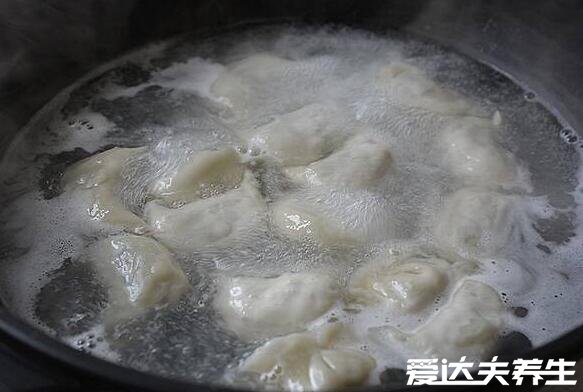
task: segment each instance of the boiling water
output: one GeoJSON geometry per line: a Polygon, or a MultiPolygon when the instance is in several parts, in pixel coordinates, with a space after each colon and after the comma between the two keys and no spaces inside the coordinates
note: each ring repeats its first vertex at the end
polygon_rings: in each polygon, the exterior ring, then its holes
{"type": "MultiPolygon", "coordinates": [[[[575,133],[561,124],[529,93],[496,71],[441,48],[406,37],[376,35],[347,29],[278,27],[240,31],[202,40],[187,36],[147,48],[103,66],[62,93],[34,117],[9,150],[2,164],[1,263],[2,298],[10,309],[28,321],[77,348],[131,367],[173,377],[209,382],[228,382],[224,375],[261,342],[245,343],[223,328],[212,307],[215,271],[270,277],[282,272],[327,268],[343,285],[356,266],[378,253],[433,241],[424,222],[436,214],[445,196],[460,187],[440,166],[436,138],[446,115],[400,109],[399,96],[381,95],[370,82],[381,65],[403,60],[418,67],[442,85],[463,94],[475,107],[475,114],[502,123],[501,144],[514,153],[524,170],[530,174],[530,189],[524,200],[525,215],[521,241],[502,250],[496,257],[480,260],[481,270],[471,277],[488,283],[499,291],[508,308],[505,318],[506,331],[517,330],[527,335],[537,346],[582,323],[580,293],[583,287],[580,223],[580,146],[575,133]],[[372,246],[340,252],[307,244],[292,244],[265,231],[237,241],[228,248],[180,255],[179,261],[194,288],[178,304],[144,314],[104,333],[102,313],[108,302],[107,291],[86,260],[86,248],[108,232],[84,221],[83,205],[60,189],[59,182],[65,168],[80,159],[113,146],[150,146],[147,160],[136,162],[126,171],[120,193],[127,207],[140,215],[144,201],[144,184],[179,164],[187,152],[231,145],[244,150],[244,137],[251,130],[281,115],[315,102],[334,102],[342,116],[329,120],[346,127],[368,128],[389,145],[397,170],[381,187],[385,192],[294,191],[298,199],[316,201],[336,211],[348,225],[371,224],[372,246]],[[295,65],[259,87],[239,112],[214,96],[210,87],[227,65],[261,52],[293,60],[295,65]],[[511,310],[525,307],[527,317],[519,317],[511,310]],[[385,224],[390,221],[392,229],[386,235],[385,224]]],[[[410,315],[374,310],[356,314],[340,305],[315,322],[314,326],[335,319],[358,325],[360,330],[387,324],[410,331],[441,307],[442,299],[423,312],[410,315]]],[[[268,201],[290,191],[276,168],[258,165],[254,169],[268,201]]],[[[408,353],[398,346],[387,347],[369,346],[361,348],[374,354],[379,365],[370,382],[378,382],[378,372],[387,366],[402,367],[408,353]]]]}

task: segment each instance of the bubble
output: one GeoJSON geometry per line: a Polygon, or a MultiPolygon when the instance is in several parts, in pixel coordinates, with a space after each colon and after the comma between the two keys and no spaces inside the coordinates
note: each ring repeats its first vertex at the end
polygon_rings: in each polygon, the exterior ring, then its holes
{"type": "Polygon", "coordinates": [[[533,102],[536,101],[537,97],[536,93],[532,92],[533,91],[529,91],[524,93],[524,99],[529,102],[533,102]]]}
{"type": "MultiPolygon", "coordinates": [[[[75,105],[56,102],[46,108],[50,124],[29,128],[26,135],[10,148],[0,172],[11,193],[0,195],[14,201],[0,216],[2,238],[14,238],[14,243],[0,246],[0,256],[11,261],[0,272],[0,281],[12,308],[30,322],[58,336],[72,346],[123,364],[166,376],[215,383],[262,342],[242,342],[225,329],[212,305],[217,274],[273,276],[289,271],[324,270],[336,277],[343,291],[353,272],[379,255],[399,257],[412,248],[430,252],[437,251],[431,230],[445,199],[462,187],[486,184],[467,184],[445,168],[442,134],[450,120],[461,116],[482,119],[497,130],[498,142],[532,180],[532,190],[496,189],[520,198],[520,208],[528,212],[516,227],[517,240],[509,243],[494,260],[477,256],[480,272],[470,276],[494,286],[508,306],[513,324],[537,346],[583,321],[571,311],[578,308],[581,285],[575,278],[578,266],[569,260],[580,260],[580,218],[573,184],[578,183],[579,154],[561,143],[583,145],[573,129],[560,125],[541,105],[523,105],[522,98],[534,103],[538,96],[484,66],[443,49],[414,41],[382,37],[351,30],[285,28],[233,36],[222,36],[205,43],[179,41],[170,50],[148,49],[101,69],[98,73],[73,87],[75,105]],[[198,151],[231,146],[241,154],[247,170],[258,181],[267,209],[286,196],[311,206],[326,219],[335,219],[366,240],[347,246],[324,246],[311,239],[299,243],[274,232],[251,233],[221,249],[199,249],[188,254],[171,250],[192,283],[192,292],[177,304],[131,317],[105,333],[104,319],[110,294],[91,270],[85,251],[95,240],[119,233],[120,229],[83,220],[90,197],[62,192],[60,181],[65,169],[76,161],[114,146],[147,148],[141,156],[127,162],[121,186],[116,190],[125,206],[140,216],[150,199],[149,182],[172,172],[198,151]],[[319,163],[345,146],[354,135],[366,135],[388,146],[394,164],[390,173],[375,185],[356,190],[344,185],[317,184],[309,186],[290,171],[304,173],[305,167],[284,167],[261,148],[247,144],[259,127],[277,126],[281,116],[317,102],[337,106],[334,118],[325,118],[337,130],[348,130],[349,137],[326,141],[319,163]],[[286,59],[281,70],[260,62],[236,75],[237,66],[259,52],[286,59]],[[40,201],[36,184],[51,163],[50,197],[40,201]],[[569,242],[557,240],[559,227],[577,233],[569,242]],[[215,82],[226,75],[231,82],[219,97],[215,82]],[[405,82],[395,87],[393,78],[402,70],[405,82]],[[407,80],[407,65],[417,71],[407,80]],[[449,98],[459,95],[461,99],[452,103],[449,98]],[[528,310],[515,304],[531,304],[528,310]]],[[[365,335],[371,327],[390,327],[411,333],[448,303],[459,278],[452,275],[448,287],[418,312],[408,314],[383,303],[379,307],[341,304],[306,328],[315,329],[330,322],[351,325],[360,339],[354,346],[374,355],[378,365],[374,377],[388,384],[402,377],[399,359],[411,353],[399,342],[378,346],[365,335]]],[[[197,195],[200,199],[217,197],[230,190],[209,183],[197,195]]],[[[274,383],[283,369],[261,376],[274,383]]],[[[143,228],[137,235],[155,236],[155,231],[143,228]]],[[[167,203],[168,208],[182,208],[185,201],[167,203]]],[[[335,168],[339,173],[354,163],[355,159],[335,168]]]]}
{"type": "Polygon", "coordinates": [[[578,137],[573,130],[568,128],[565,128],[560,131],[560,136],[565,143],[572,144],[576,143],[579,139],[578,137]]]}
{"type": "Polygon", "coordinates": [[[515,316],[521,318],[526,317],[528,313],[528,309],[524,307],[516,307],[512,309],[515,316]]]}

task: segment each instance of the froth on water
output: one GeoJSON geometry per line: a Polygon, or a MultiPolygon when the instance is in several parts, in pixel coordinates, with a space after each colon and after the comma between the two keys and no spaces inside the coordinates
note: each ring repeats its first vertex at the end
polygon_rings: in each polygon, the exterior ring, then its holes
{"type": "MultiPolygon", "coordinates": [[[[516,165],[516,173],[488,167],[504,199],[500,219],[511,217],[503,232],[485,233],[482,247],[496,246],[496,253],[482,252],[466,256],[478,265],[471,276],[494,287],[509,308],[528,308],[528,316],[518,318],[505,311],[505,330],[523,331],[537,346],[582,323],[579,295],[583,282],[580,266],[579,161],[575,132],[559,123],[541,104],[525,97],[523,89],[492,69],[452,52],[409,37],[376,35],[350,29],[271,27],[228,33],[202,41],[186,36],[149,47],[100,68],[63,92],[34,118],[7,152],[2,166],[1,263],[0,281],[4,300],[15,313],[71,345],[128,366],[168,376],[216,382],[262,341],[245,342],[224,327],[213,305],[217,281],[223,276],[275,277],[287,272],[326,271],[343,288],[357,268],[384,254],[398,254],[420,249],[427,254],[440,247],[433,228],[444,223],[448,197],[463,189],[484,186],[486,178],[471,179],[472,170],[480,171],[480,158],[494,153],[516,165]],[[152,201],[150,184],[170,176],[202,151],[232,149],[240,155],[267,206],[290,205],[341,223],[346,231],[299,242],[276,233],[270,218],[225,246],[173,250],[192,288],[176,303],[128,319],[110,328],[104,321],[109,286],[97,276],[88,256],[91,245],[121,229],[83,218],[88,200],[62,191],[62,175],[71,164],[112,147],[144,147],[129,159],[114,190],[128,210],[141,217],[152,201]],[[450,159],[464,144],[462,135],[443,144],[446,130],[473,123],[499,129],[494,138],[502,153],[479,141],[476,164],[450,159]],[[272,125],[300,128],[299,139],[313,137],[305,129],[325,136],[317,158],[301,143],[289,151],[282,147],[273,157],[261,151],[272,125]],[[386,158],[381,150],[375,162],[369,139],[387,147],[391,165],[380,181],[369,181],[367,169],[386,158]],[[354,166],[361,155],[352,152],[364,145],[364,168],[354,166]],[[343,178],[344,162],[354,165],[353,171],[343,178]],[[308,173],[326,173],[322,181],[308,173]],[[359,237],[353,244],[343,239],[359,237]]],[[[359,311],[339,304],[308,327],[340,320],[364,330],[386,326],[412,331],[437,312],[446,301],[439,299],[419,313],[406,314],[379,306],[359,311]]],[[[371,343],[367,348],[377,359],[377,370],[387,366],[402,366],[408,350],[397,345],[384,349],[371,343]]],[[[479,209],[489,201],[463,193],[458,208],[479,209]]],[[[203,189],[194,197],[205,201],[230,189],[203,189]]],[[[179,208],[185,203],[168,201],[159,208],[179,208]]],[[[459,236],[447,220],[444,233],[459,236]]],[[[446,298],[454,290],[450,286],[439,298],[446,298]]]]}

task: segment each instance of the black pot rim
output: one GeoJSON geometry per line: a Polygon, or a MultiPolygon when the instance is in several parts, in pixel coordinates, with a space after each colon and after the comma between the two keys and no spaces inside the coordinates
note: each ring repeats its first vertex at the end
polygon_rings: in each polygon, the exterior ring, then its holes
{"type": "MultiPolygon", "coordinates": [[[[34,351],[39,352],[60,363],[89,375],[94,376],[131,388],[150,391],[158,390],[171,391],[205,390],[210,391],[239,391],[241,390],[214,384],[203,384],[183,381],[164,377],[121,366],[84,352],[79,351],[54,338],[11,314],[6,308],[0,306],[0,330],[12,338],[34,351]]],[[[553,359],[564,358],[568,360],[577,360],[583,358],[583,325],[582,325],[554,340],[527,353],[523,358],[553,359]]],[[[403,386],[402,390],[423,389],[416,387],[409,387],[403,386]]],[[[441,388],[431,387],[431,391],[444,390],[441,388]]],[[[372,386],[372,390],[379,389],[372,386]]]]}
{"type": "Polygon", "coordinates": [[[122,386],[144,390],[182,391],[191,390],[228,391],[233,390],[216,385],[191,383],[164,377],[121,366],[114,363],[75,349],[27,323],[11,314],[8,310],[0,305],[0,330],[10,337],[33,351],[45,355],[58,363],[82,372],[89,376],[96,376],[106,381],[118,383],[122,386]]]}

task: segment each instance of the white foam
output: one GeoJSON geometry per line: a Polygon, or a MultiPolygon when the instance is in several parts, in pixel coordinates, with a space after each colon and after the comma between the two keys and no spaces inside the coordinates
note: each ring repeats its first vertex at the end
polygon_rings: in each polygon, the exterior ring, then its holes
{"type": "MultiPolygon", "coordinates": [[[[507,305],[528,307],[527,318],[505,317],[506,329],[522,331],[538,346],[583,323],[580,298],[583,281],[582,253],[583,179],[579,150],[565,149],[559,136],[548,134],[555,121],[541,108],[525,108],[511,100],[500,102],[505,92],[492,88],[490,101],[498,102],[494,107],[475,88],[475,64],[417,42],[379,37],[358,31],[323,29],[278,29],[225,37],[206,45],[217,45],[217,57],[204,57],[202,47],[186,45],[175,53],[179,60],[157,69],[152,60],[163,58],[170,44],[160,44],[107,64],[84,78],[83,82],[129,60],[152,72],[149,82],[127,88],[111,82],[95,93],[103,100],[131,102],[148,87],[159,86],[166,92],[163,108],[141,102],[145,116],[160,110],[165,117],[119,133],[119,119],[86,108],[65,118],[58,112],[70,91],[81,86],[82,81],[65,91],[35,117],[6,153],[0,173],[6,185],[3,194],[21,193],[1,215],[1,230],[12,235],[11,246],[30,250],[2,266],[0,280],[8,305],[28,321],[47,329],[34,310],[39,290],[50,280],[51,272],[63,267],[63,259],[83,260],[86,245],[114,229],[83,221],[84,198],[66,194],[44,201],[36,186],[50,154],[77,148],[93,151],[111,143],[135,146],[135,135],[147,133],[148,150],[130,163],[120,195],[132,209],[140,214],[148,181],[174,168],[194,151],[231,145],[238,148],[255,129],[279,116],[316,102],[332,102],[340,108],[339,118],[329,119],[356,134],[367,131],[389,146],[395,168],[380,184],[368,190],[350,191],[321,186],[305,189],[286,180],[279,168],[268,160],[251,167],[261,178],[270,201],[292,193],[297,200],[335,210],[336,217],[349,228],[366,232],[371,243],[330,250],[307,243],[298,244],[273,235],[246,238],[225,249],[197,252],[179,259],[193,284],[204,287],[179,305],[185,315],[177,321],[172,308],[140,320],[116,333],[132,336],[132,350],[100,344],[92,352],[110,360],[133,364],[144,358],[144,367],[169,375],[213,380],[212,370],[236,361],[242,353],[229,351],[232,344],[214,327],[191,333],[193,325],[212,323],[212,313],[202,316],[207,299],[212,297],[212,280],[208,271],[268,276],[287,271],[327,269],[344,285],[355,268],[388,249],[432,248],[431,224],[448,195],[465,185],[447,170],[437,141],[441,130],[457,113],[443,113],[412,106],[410,101],[374,84],[380,69],[393,62],[408,62],[426,70],[428,77],[446,77],[437,70],[446,63],[465,77],[454,82],[466,95],[472,114],[491,118],[502,127],[500,143],[515,152],[525,170],[532,168],[533,193],[520,196],[520,232],[500,253],[479,259],[480,271],[471,277],[486,283],[503,293],[507,305]],[[247,86],[255,95],[227,106],[212,91],[213,83],[242,60],[260,52],[289,59],[274,79],[267,75],[259,84],[247,86]],[[199,344],[197,357],[203,362],[194,372],[187,366],[192,357],[180,357],[164,339],[164,328],[177,328],[183,346],[199,344]],[[570,177],[555,175],[552,189],[544,188],[548,175],[535,162],[569,161],[567,168],[577,172],[570,177]],[[532,226],[542,227],[544,221],[551,222],[551,232],[575,232],[569,242],[543,238],[532,226]],[[224,357],[215,355],[221,341],[224,357]],[[53,133],[43,132],[48,124],[53,133]],[[137,323],[140,332],[131,333],[137,323]]],[[[419,313],[406,315],[382,305],[354,312],[340,305],[312,324],[313,329],[333,318],[353,325],[367,351],[377,358],[378,366],[370,381],[376,382],[382,368],[400,366],[411,352],[397,343],[384,345],[368,336],[368,328],[389,325],[409,332],[417,329],[447,301],[451,285],[438,302],[419,313]]],[[[105,336],[98,321],[86,331],[65,338],[71,345],[90,336],[105,336]]],[[[249,150],[246,161],[253,162],[256,156],[249,150]]]]}
{"type": "Polygon", "coordinates": [[[157,72],[153,72],[152,77],[150,81],[133,87],[111,87],[102,94],[105,99],[112,100],[120,97],[129,98],[135,96],[137,93],[150,86],[160,86],[176,90],[189,92],[212,99],[217,99],[210,91],[212,83],[216,80],[220,72],[224,70],[224,66],[198,57],[195,57],[183,63],[176,63],[168,67],[157,72]]]}

